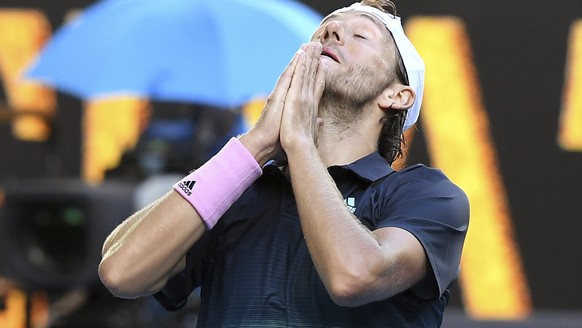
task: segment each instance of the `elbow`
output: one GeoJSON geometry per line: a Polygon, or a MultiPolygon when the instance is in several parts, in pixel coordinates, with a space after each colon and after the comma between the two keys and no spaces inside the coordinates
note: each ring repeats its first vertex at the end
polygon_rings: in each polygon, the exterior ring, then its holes
{"type": "Polygon", "coordinates": [[[124,270],[112,264],[111,262],[104,259],[99,265],[98,270],[98,274],[100,279],[103,284],[114,296],[127,299],[131,299],[136,298],[142,296],[132,285],[129,279],[122,274],[124,270]]]}
{"type": "Polygon", "coordinates": [[[344,307],[357,307],[368,303],[374,301],[372,293],[370,292],[370,288],[373,284],[371,279],[367,279],[365,274],[360,274],[354,273],[330,279],[326,286],[329,294],[332,300],[336,305],[344,307]]]}
{"type": "Polygon", "coordinates": [[[355,301],[357,297],[357,294],[353,292],[353,290],[343,288],[339,289],[328,290],[328,291],[333,302],[337,305],[343,307],[355,307],[361,304],[355,301]]]}

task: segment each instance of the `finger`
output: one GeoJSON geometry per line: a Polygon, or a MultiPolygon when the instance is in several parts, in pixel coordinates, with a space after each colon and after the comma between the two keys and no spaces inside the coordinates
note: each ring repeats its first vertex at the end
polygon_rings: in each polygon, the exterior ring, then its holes
{"type": "Polygon", "coordinates": [[[272,102],[281,104],[284,103],[285,97],[287,92],[290,87],[297,64],[299,58],[304,51],[302,46],[294,55],[292,59],[278,79],[274,89],[269,97],[268,102],[272,102]]]}
{"type": "Polygon", "coordinates": [[[310,59],[309,66],[309,70],[305,79],[304,83],[306,95],[307,99],[308,99],[312,102],[309,106],[310,112],[312,116],[313,121],[317,115],[317,105],[320,98],[314,98],[314,86],[317,70],[320,60],[321,49],[321,44],[314,42],[310,44],[310,54],[309,52],[310,59]]]}
{"type": "Polygon", "coordinates": [[[315,78],[314,95],[317,99],[321,99],[325,86],[325,77],[327,73],[327,63],[324,61],[320,61],[318,66],[317,71],[315,78]]]}
{"type": "Polygon", "coordinates": [[[295,69],[292,75],[292,80],[290,85],[286,96],[293,95],[300,95],[302,90],[303,82],[304,78],[305,78],[308,53],[309,47],[307,47],[305,51],[299,53],[298,55],[297,64],[295,65],[295,69]]]}
{"type": "Polygon", "coordinates": [[[307,72],[307,77],[305,80],[306,87],[308,92],[312,95],[313,89],[315,83],[315,79],[320,60],[321,56],[321,43],[317,42],[310,43],[310,50],[309,55],[310,63],[309,68],[307,72]]]}
{"type": "Polygon", "coordinates": [[[321,95],[323,91],[321,87],[318,86],[319,79],[322,80],[324,76],[321,76],[322,72],[319,72],[322,61],[320,59],[321,57],[322,45],[319,43],[314,42],[310,44],[310,65],[308,75],[305,80],[305,84],[306,88],[305,92],[307,92],[306,97],[312,102],[309,107],[310,113],[312,118],[312,122],[315,124],[318,113],[318,106],[321,95]]]}

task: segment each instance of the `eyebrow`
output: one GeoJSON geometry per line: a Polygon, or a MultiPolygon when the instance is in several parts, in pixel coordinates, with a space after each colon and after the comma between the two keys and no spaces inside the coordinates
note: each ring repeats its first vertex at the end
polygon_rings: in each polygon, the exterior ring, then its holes
{"type": "Polygon", "coordinates": [[[373,17],[372,16],[371,14],[361,13],[359,13],[358,16],[363,17],[374,23],[380,30],[387,29],[387,26],[384,24],[378,21],[378,19],[373,17]]]}

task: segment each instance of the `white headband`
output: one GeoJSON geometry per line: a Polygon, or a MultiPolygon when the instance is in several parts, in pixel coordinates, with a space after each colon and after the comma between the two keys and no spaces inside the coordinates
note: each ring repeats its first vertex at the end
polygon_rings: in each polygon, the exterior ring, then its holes
{"type": "Polygon", "coordinates": [[[384,12],[374,7],[363,5],[360,3],[355,3],[348,7],[341,8],[328,15],[324,20],[331,15],[344,12],[353,11],[368,13],[380,20],[388,29],[391,33],[403,61],[409,81],[409,85],[414,91],[416,95],[416,99],[413,105],[408,111],[404,126],[405,130],[414,125],[418,118],[421,106],[424,86],[424,76],[425,66],[422,59],[410,41],[405,34],[401,24],[400,17],[384,12]]]}

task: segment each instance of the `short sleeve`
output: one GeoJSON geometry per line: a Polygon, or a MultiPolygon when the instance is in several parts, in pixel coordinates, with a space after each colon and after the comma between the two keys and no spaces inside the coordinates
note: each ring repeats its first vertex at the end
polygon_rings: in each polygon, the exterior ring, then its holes
{"type": "MultiPolygon", "coordinates": [[[[438,287],[439,295],[431,295],[437,297],[443,294],[445,290],[458,275],[462,250],[469,223],[469,202],[465,193],[445,176],[441,171],[423,166],[416,166],[398,174],[396,179],[392,182],[388,192],[382,196],[380,202],[384,203],[378,208],[376,227],[398,227],[411,233],[419,240],[425,250],[438,287]]],[[[430,290],[436,291],[436,287],[430,290]]]]}

